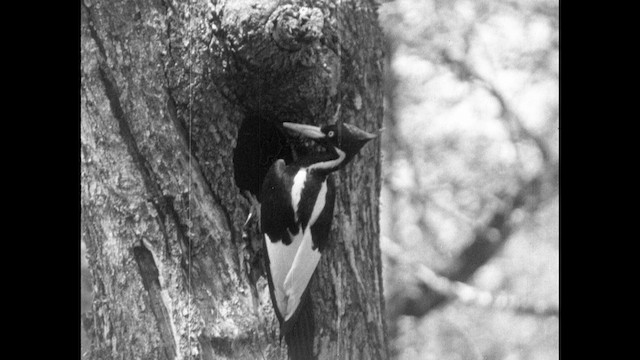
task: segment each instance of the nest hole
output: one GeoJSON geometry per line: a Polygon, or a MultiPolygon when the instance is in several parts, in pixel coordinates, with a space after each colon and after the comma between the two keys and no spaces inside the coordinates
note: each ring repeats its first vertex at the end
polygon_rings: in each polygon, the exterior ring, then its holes
{"type": "Polygon", "coordinates": [[[263,180],[271,165],[278,159],[284,159],[287,164],[293,160],[293,150],[286,135],[279,129],[275,120],[251,114],[244,119],[238,133],[237,144],[233,152],[234,174],[235,183],[241,192],[248,191],[260,200],[260,191],[263,180]]]}

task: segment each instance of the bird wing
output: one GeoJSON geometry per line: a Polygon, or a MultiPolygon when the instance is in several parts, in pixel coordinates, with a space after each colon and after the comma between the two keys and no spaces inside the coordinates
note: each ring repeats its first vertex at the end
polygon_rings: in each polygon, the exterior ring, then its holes
{"type": "Polygon", "coordinates": [[[289,319],[293,315],[299,304],[302,296],[310,281],[320,259],[321,255],[318,247],[314,243],[311,228],[325,208],[326,205],[328,189],[326,179],[321,183],[313,204],[312,210],[305,228],[302,232],[302,238],[289,271],[283,285],[287,304],[286,308],[285,321],[289,319]]]}
{"type": "Polygon", "coordinates": [[[261,226],[264,233],[268,234],[271,240],[276,241],[283,241],[286,245],[291,242],[287,229],[292,232],[298,229],[291,206],[291,195],[289,191],[293,183],[293,177],[287,173],[288,170],[283,159],[278,159],[270,168],[263,182],[261,194],[262,198],[261,203],[261,226]]]}
{"type": "Polygon", "coordinates": [[[306,182],[306,169],[286,167],[283,160],[278,160],[271,168],[263,184],[261,218],[268,256],[272,295],[281,321],[295,320],[294,315],[321,257],[320,248],[314,241],[311,228],[325,209],[328,201],[333,201],[333,196],[327,196],[329,191],[326,181],[316,182],[306,182]]]}
{"type": "Polygon", "coordinates": [[[263,181],[261,195],[261,229],[263,233],[267,251],[267,260],[269,268],[269,275],[268,279],[270,283],[272,299],[278,317],[282,322],[282,318],[286,311],[286,303],[282,301],[285,295],[283,286],[285,278],[294,260],[301,238],[297,240],[289,235],[288,228],[296,228],[294,213],[291,207],[291,196],[288,190],[293,182],[291,174],[288,174],[284,160],[280,159],[273,163],[263,181]]]}

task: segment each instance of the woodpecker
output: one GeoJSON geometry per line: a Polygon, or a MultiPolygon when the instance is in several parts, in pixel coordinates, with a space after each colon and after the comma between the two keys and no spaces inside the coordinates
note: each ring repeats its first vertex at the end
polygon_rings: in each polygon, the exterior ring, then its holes
{"type": "Polygon", "coordinates": [[[290,359],[309,359],[313,357],[313,347],[314,329],[312,304],[309,293],[309,283],[320,259],[322,251],[326,248],[333,215],[335,188],[330,174],[348,164],[364,145],[377,136],[348,124],[338,123],[321,127],[285,122],[283,128],[313,140],[324,148],[325,152],[314,152],[298,159],[287,165],[283,159],[276,160],[268,171],[262,184],[260,221],[267,253],[268,277],[272,302],[281,327],[281,334],[286,340],[290,359]]]}

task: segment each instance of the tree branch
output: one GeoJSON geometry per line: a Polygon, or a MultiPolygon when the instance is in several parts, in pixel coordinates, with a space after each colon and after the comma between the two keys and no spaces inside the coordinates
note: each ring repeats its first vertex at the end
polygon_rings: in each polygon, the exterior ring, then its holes
{"type": "MultiPolygon", "coordinates": [[[[465,282],[482,266],[501,250],[524,219],[513,219],[512,214],[517,210],[524,210],[530,212],[536,209],[543,203],[557,194],[557,188],[547,186],[543,184],[556,183],[558,175],[558,169],[557,164],[552,164],[537,176],[523,184],[513,195],[503,197],[502,206],[495,210],[487,222],[476,230],[474,238],[467,247],[462,250],[455,260],[440,273],[443,277],[455,282],[465,282]]],[[[451,298],[417,276],[414,276],[415,285],[419,291],[412,293],[392,294],[389,303],[389,311],[392,318],[402,315],[421,317],[451,298]]],[[[389,255],[387,247],[384,255],[389,255]]]]}
{"type": "Polygon", "coordinates": [[[424,265],[418,265],[416,275],[423,283],[444,296],[449,300],[456,300],[466,305],[476,306],[510,311],[514,313],[521,314],[541,316],[559,316],[559,311],[558,307],[552,304],[534,303],[522,299],[516,296],[505,293],[492,294],[491,292],[479,289],[462,282],[452,281],[443,276],[439,275],[424,265]]]}
{"type": "MultiPolygon", "coordinates": [[[[423,264],[415,263],[409,265],[417,281],[442,297],[447,301],[458,301],[466,305],[488,308],[512,312],[516,314],[540,316],[559,316],[559,309],[557,305],[548,303],[532,302],[504,292],[495,294],[488,291],[482,290],[460,281],[453,281],[444,276],[438,274],[423,264]]],[[[383,251],[385,255],[397,261],[406,251],[386,237],[383,242],[383,251]]]]}

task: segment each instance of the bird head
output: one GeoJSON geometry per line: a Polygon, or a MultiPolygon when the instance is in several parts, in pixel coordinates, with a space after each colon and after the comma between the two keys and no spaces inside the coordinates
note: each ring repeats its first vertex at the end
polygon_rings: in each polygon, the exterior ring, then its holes
{"type": "Polygon", "coordinates": [[[346,153],[348,159],[356,155],[365,144],[378,136],[362,130],[353,125],[342,123],[337,123],[320,127],[295,123],[285,122],[281,124],[286,128],[305,137],[313,140],[322,146],[329,149],[336,148],[346,153]]]}

